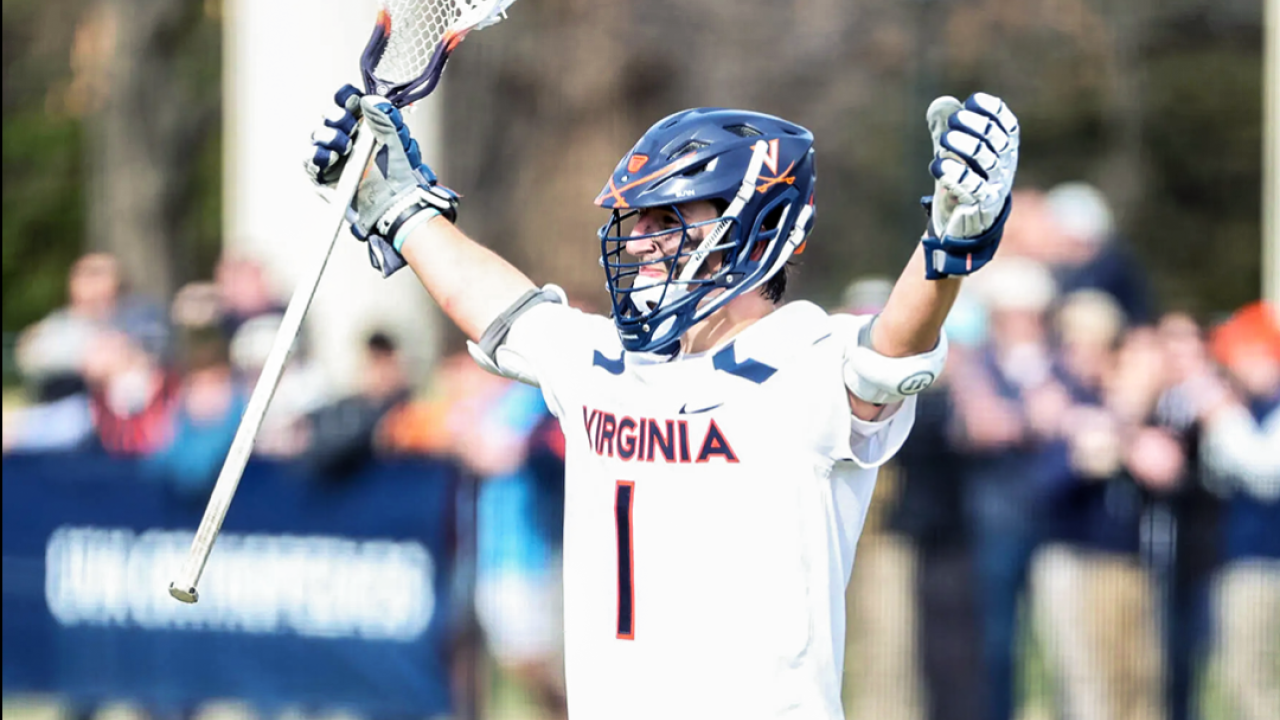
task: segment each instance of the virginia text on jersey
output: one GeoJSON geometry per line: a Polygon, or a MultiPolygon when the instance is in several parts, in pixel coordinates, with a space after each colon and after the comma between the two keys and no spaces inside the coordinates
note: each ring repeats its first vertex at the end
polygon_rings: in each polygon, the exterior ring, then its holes
{"type": "MultiPolygon", "coordinates": [[[[632,417],[583,406],[582,411],[587,440],[592,450],[601,457],[614,457],[633,462],[702,463],[717,459],[730,463],[738,463],[738,457],[725,434],[711,417],[704,421],[696,421],[691,434],[690,420],[643,417],[632,417]],[[696,454],[692,453],[691,437],[701,437],[696,454]]],[[[718,406],[690,409],[686,406],[681,408],[681,414],[695,415],[707,412],[718,406]]]]}

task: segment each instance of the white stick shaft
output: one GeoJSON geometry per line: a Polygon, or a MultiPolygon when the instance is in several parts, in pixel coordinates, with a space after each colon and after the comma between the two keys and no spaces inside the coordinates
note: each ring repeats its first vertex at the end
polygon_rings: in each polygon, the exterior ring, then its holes
{"type": "Polygon", "coordinates": [[[217,480],[186,560],[175,580],[170,584],[170,594],[181,602],[194,603],[198,598],[196,587],[209,557],[252,451],[256,437],[282,375],[289,355],[337,240],[344,230],[345,217],[373,149],[374,137],[372,131],[357,134],[353,149],[339,182],[329,210],[329,225],[335,229],[323,252],[317,254],[315,264],[294,291],[273,344],[249,401],[217,480]]]}

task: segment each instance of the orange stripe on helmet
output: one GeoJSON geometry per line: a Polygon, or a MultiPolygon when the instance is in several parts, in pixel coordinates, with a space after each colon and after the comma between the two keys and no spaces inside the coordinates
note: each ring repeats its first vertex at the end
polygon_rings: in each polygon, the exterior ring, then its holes
{"type": "Polygon", "coordinates": [[[630,207],[621,194],[628,190],[667,173],[677,171],[686,167],[692,163],[694,155],[686,155],[643,177],[632,181],[620,187],[616,186],[611,177],[607,188],[596,198],[595,205],[601,205],[606,198],[612,195],[618,202],[618,207],[625,208],[630,207]]]}
{"type": "Polygon", "coordinates": [[[623,209],[630,207],[616,186],[613,179],[611,177],[604,191],[598,196],[594,202],[598,206],[602,205],[606,197],[612,196],[616,200],[615,207],[623,209]]]}

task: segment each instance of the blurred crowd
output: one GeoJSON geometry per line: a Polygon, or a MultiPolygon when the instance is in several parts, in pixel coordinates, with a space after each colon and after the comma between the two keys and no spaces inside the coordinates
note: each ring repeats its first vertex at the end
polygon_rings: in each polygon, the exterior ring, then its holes
{"type": "MultiPolygon", "coordinates": [[[[116,258],[96,251],[80,258],[68,275],[67,304],[20,334],[14,356],[30,402],[5,410],[4,451],[86,451],[143,459],[161,477],[196,494],[209,490],[283,319],[284,308],[261,266],[253,260],[226,256],[218,264],[212,281],[190,283],[179,290],[169,307],[131,293],[116,258]]],[[[355,394],[337,395],[308,355],[305,331],[295,346],[254,447],[260,457],[303,460],[324,477],[340,479],[380,452],[433,452],[439,449],[420,436],[407,435],[388,419],[396,409],[414,403],[414,386],[395,336],[376,328],[364,340],[362,365],[355,394]]]]}
{"type": "MultiPolygon", "coordinates": [[[[1218,318],[1157,310],[1140,263],[1128,252],[1104,197],[1093,186],[1069,182],[1051,189],[1018,191],[999,259],[969,280],[947,325],[952,352],[942,381],[920,397],[916,429],[895,465],[884,537],[901,544],[910,560],[910,597],[886,603],[910,606],[912,690],[919,716],[939,720],[1004,720],[1015,716],[1027,637],[1036,637],[1061,719],[1196,718],[1209,676],[1234,717],[1251,720],[1280,718],[1280,322],[1275,308],[1259,302],[1218,318]]],[[[261,457],[298,461],[319,481],[340,481],[378,457],[420,454],[452,457],[475,478],[473,612],[489,655],[545,718],[562,717],[558,570],[564,441],[538,390],[488,375],[462,352],[442,359],[424,384],[411,378],[394,335],[377,330],[368,334],[357,392],[335,397],[308,356],[305,338],[290,360],[254,450],[261,457]]],[[[132,294],[114,257],[92,252],[76,262],[68,280],[68,304],[21,334],[16,353],[30,402],[5,411],[3,450],[100,452],[136,458],[177,492],[202,499],[212,486],[284,311],[261,266],[246,258],[225,257],[210,281],[186,285],[167,308],[132,294]]],[[[892,286],[886,278],[863,278],[850,285],[842,310],[877,312],[892,286]]],[[[876,541],[860,552],[859,566],[874,567],[876,541]]],[[[856,579],[850,596],[886,590],[856,579]]],[[[854,709],[850,717],[892,717],[854,709]]]]}
{"type": "MultiPolygon", "coordinates": [[[[550,718],[564,715],[563,684],[560,674],[558,547],[562,509],[564,439],[539,390],[488,374],[463,351],[443,358],[424,381],[412,377],[396,336],[376,328],[366,335],[355,393],[336,393],[309,354],[305,332],[295,345],[253,448],[258,460],[294,463],[311,482],[350,482],[367,463],[395,457],[428,456],[455,460],[475,482],[470,508],[460,506],[459,513],[473,515],[470,593],[479,635],[474,639],[550,718]]],[[[15,352],[26,400],[4,408],[3,452],[75,452],[136,459],[147,476],[197,503],[207,499],[283,318],[284,309],[263,267],[251,259],[227,256],[218,263],[212,280],[184,285],[168,307],[131,292],[116,257],[95,251],[80,258],[69,272],[66,304],[20,334],[15,352]]]]}
{"type": "MultiPolygon", "coordinates": [[[[917,425],[898,461],[898,484],[887,522],[888,536],[906,545],[911,561],[922,716],[947,720],[1011,719],[1025,693],[1029,637],[1041,653],[1057,717],[1082,720],[1201,717],[1202,687],[1213,686],[1227,717],[1254,720],[1280,717],[1280,315],[1260,302],[1219,318],[1156,310],[1140,264],[1128,253],[1103,194],[1087,184],[1067,183],[1047,191],[1018,191],[999,258],[969,281],[947,325],[952,350],[943,380],[920,397],[917,425]]],[[[874,311],[887,283],[872,279],[851,285],[849,302],[858,311],[874,311]]]]}

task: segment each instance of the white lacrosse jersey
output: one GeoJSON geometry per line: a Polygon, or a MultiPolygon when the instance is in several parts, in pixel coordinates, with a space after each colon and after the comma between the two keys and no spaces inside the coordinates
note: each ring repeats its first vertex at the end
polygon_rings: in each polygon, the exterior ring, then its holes
{"type": "Polygon", "coordinates": [[[754,718],[842,718],[841,685],[845,638],[845,592],[879,467],[899,449],[914,421],[914,398],[887,408],[879,422],[863,422],[852,416],[842,373],[844,357],[868,317],[830,315],[814,304],[796,301],[781,307],[714,351],[672,358],[623,351],[612,321],[558,304],[539,304],[517,319],[501,350],[518,355],[537,379],[567,438],[563,566],[566,682],[571,720],[748,720],[754,718]]]}

